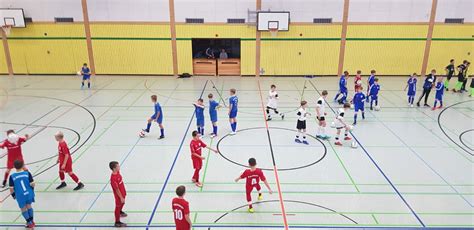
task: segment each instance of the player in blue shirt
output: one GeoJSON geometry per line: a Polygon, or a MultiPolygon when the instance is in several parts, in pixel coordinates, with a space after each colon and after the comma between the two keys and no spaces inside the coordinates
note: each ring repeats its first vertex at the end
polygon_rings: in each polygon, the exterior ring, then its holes
{"type": "Polygon", "coordinates": [[[371,70],[371,74],[368,78],[367,83],[368,87],[367,90],[367,94],[368,96],[370,92],[369,91],[371,86],[374,84],[376,76],[375,78],[376,71],[375,70],[371,70]]]}
{"type": "Polygon", "coordinates": [[[205,107],[202,98],[199,98],[196,103],[193,104],[195,108],[196,122],[198,134],[199,132],[201,136],[204,136],[204,111],[205,107]]]}
{"type": "Polygon", "coordinates": [[[414,100],[416,93],[416,87],[418,79],[417,80],[418,75],[415,73],[413,73],[410,77],[407,82],[407,84],[404,90],[406,91],[408,87],[407,95],[408,97],[408,105],[412,107],[413,107],[414,100]]]}
{"type": "Polygon", "coordinates": [[[444,83],[442,82],[443,78],[441,77],[439,77],[435,87],[436,92],[435,97],[434,105],[432,109],[432,110],[441,109],[443,106],[443,102],[442,100],[444,92],[444,83]],[[439,107],[435,107],[437,106],[437,102],[441,103],[439,107]]]}
{"type": "Polygon", "coordinates": [[[341,76],[339,82],[339,91],[336,95],[334,99],[334,101],[336,101],[340,104],[344,104],[346,101],[348,92],[347,85],[347,80],[349,76],[349,75],[348,71],[344,71],[344,75],[341,76]],[[338,99],[341,94],[343,96],[339,99],[338,99]]]}
{"type": "Polygon", "coordinates": [[[81,89],[84,87],[84,83],[87,79],[88,83],[88,86],[89,90],[91,85],[90,82],[91,71],[89,67],[88,69],[87,63],[84,63],[82,68],[81,69],[81,75],[83,76],[82,80],[82,84],[81,89]]]}
{"type": "Polygon", "coordinates": [[[211,137],[213,137],[217,136],[218,127],[217,124],[218,118],[217,113],[217,109],[220,108],[219,102],[218,102],[213,99],[213,95],[211,92],[208,96],[209,102],[209,111],[210,119],[212,123],[213,127],[213,132],[211,133],[211,137]]]}
{"type": "Polygon", "coordinates": [[[140,134],[140,137],[144,137],[145,135],[145,133],[149,133],[150,131],[151,125],[153,121],[156,121],[158,124],[160,128],[161,135],[160,135],[159,139],[163,139],[165,137],[164,134],[164,128],[162,123],[163,121],[163,114],[162,109],[160,105],[157,101],[157,96],[152,94],[151,99],[154,104],[154,113],[147,121],[147,126],[145,130],[144,128],[140,134]]]}
{"type": "Polygon", "coordinates": [[[379,78],[375,78],[374,81],[374,83],[370,86],[369,93],[368,97],[370,98],[370,110],[373,110],[373,103],[375,100],[375,106],[378,106],[378,94],[380,90],[380,85],[378,83],[379,78]]]}
{"type": "Polygon", "coordinates": [[[353,98],[352,100],[354,105],[354,120],[353,125],[356,125],[357,123],[357,119],[359,109],[360,110],[362,114],[362,119],[365,119],[365,115],[364,111],[365,101],[366,97],[362,91],[362,87],[360,87],[356,89],[356,93],[353,98]]]}
{"type": "Polygon", "coordinates": [[[15,160],[14,164],[16,172],[10,175],[9,181],[10,191],[12,198],[16,200],[21,210],[22,214],[26,221],[26,228],[34,228],[35,224],[34,221],[32,203],[35,202],[35,198],[34,187],[35,183],[31,174],[29,171],[23,171],[24,163],[20,160],[15,160]]]}
{"type": "Polygon", "coordinates": [[[229,134],[234,135],[236,134],[237,123],[236,116],[237,118],[238,106],[238,98],[236,95],[236,90],[234,89],[230,89],[229,105],[229,109],[228,113],[229,117],[229,121],[231,126],[232,132],[229,134]]]}

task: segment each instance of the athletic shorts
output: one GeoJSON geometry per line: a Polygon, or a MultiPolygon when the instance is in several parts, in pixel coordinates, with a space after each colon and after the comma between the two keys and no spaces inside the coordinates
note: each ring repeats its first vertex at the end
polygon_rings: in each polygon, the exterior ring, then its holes
{"type": "Polygon", "coordinates": [[[378,95],[370,95],[372,101],[373,100],[378,100],[378,95]]]}
{"type": "Polygon", "coordinates": [[[200,118],[196,120],[197,126],[201,126],[200,127],[204,126],[205,122],[204,123],[204,118],[200,118]]]}
{"type": "Polygon", "coordinates": [[[295,127],[299,130],[304,129],[306,129],[306,120],[302,121],[298,120],[297,122],[297,126],[295,127]]]}
{"type": "MultiPolygon", "coordinates": [[[[163,117],[161,114],[156,121],[158,124],[162,124],[163,118],[163,117]]],[[[152,119],[156,119],[156,115],[152,115],[151,118],[152,119]]]]}
{"type": "Polygon", "coordinates": [[[193,168],[196,169],[201,169],[202,167],[203,162],[202,159],[192,159],[193,163],[193,168]]]}
{"type": "Polygon", "coordinates": [[[14,169],[15,167],[14,168],[14,163],[16,160],[20,160],[23,161],[23,157],[21,156],[11,156],[13,157],[6,156],[8,157],[7,164],[7,169],[14,169]]]}
{"type": "Polygon", "coordinates": [[[211,112],[213,113],[209,113],[211,122],[217,122],[218,120],[217,112],[211,112]]]}
{"type": "Polygon", "coordinates": [[[237,116],[237,111],[231,111],[229,115],[229,118],[236,118],[237,116]]]}
{"type": "Polygon", "coordinates": [[[90,79],[90,75],[86,75],[84,74],[82,79],[85,80],[89,80],[90,79]]]}
{"type": "MultiPolygon", "coordinates": [[[[73,171],[72,168],[72,160],[68,160],[68,161],[65,166],[64,172],[68,173],[73,171]]],[[[58,164],[60,172],[62,170],[61,167],[63,163],[61,162],[58,164]]],[[[71,159],[70,157],[69,159],[71,159]]]]}
{"type": "Polygon", "coordinates": [[[443,95],[443,94],[440,95],[436,94],[435,97],[436,100],[440,100],[441,102],[443,95]]]}
{"type": "Polygon", "coordinates": [[[360,111],[358,110],[364,111],[364,106],[362,105],[356,105],[358,106],[354,106],[354,111],[356,112],[360,111]]]}
{"type": "Polygon", "coordinates": [[[407,96],[415,96],[416,95],[416,91],[408,91],[407,94],[407,96]]]}
{"type": "Polygon", "coordinates": [[[34,196],[30,196],[28,197],[22,197],[24,198],[17,197],[17,202],[20,209],[25,207],[26,205],[31,204],[35,202],[34,196]]]}

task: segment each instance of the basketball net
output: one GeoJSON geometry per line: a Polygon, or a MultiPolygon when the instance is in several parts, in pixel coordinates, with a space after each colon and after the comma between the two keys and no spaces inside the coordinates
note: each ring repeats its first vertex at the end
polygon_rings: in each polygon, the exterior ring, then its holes
{"type": "Polygon", "coordinates": [[[276,37],[278,33],[278,29],[276,28],[272,29],[274,28],[270,29],[269,30],[269,31],[272,37],[276,37]]]}
{"type": "Polygon", "coordinates": [[[8,35],[10,34],[12,26],[8,25],[3,25],[2,28],[3,32],[4,30],[5,35],[9,36],[8,35]]]}

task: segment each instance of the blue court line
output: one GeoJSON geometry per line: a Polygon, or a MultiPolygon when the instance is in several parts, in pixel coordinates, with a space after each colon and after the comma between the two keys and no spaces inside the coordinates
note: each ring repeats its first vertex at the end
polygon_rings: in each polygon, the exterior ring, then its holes
{"type": "Polygon", "coordinates": [[[402,140],[400,136],[398,135],[391,129],[382,121],[380,121],[375,115],[374,117],[381,122],[383,126],[399,139],[416,157],[420,160],[434,173],[446,183],[446,185],[447,185],[466,202],[471,206],[469,207],[474,207],[457,189],[453,186],[439,173],[427,162],[414,150],[402,140]]]}
{"type": "MultiPolygon", "coordinates": [[[[422,226],[422,227],[426,227],[424,223],[423,222],[410,205],[401,194],[395,186],[391,181],[386,175],[379,165],[376,162],[362,144],[357,138],[354,134],[353,132],[350,132],[354,139],[362,149],[386,180],[391,186],[405,204],[409,209],[418,221],[422,226]]],[[[311,80],[310,83],[319,95],[320,94],[319,90],[315,87],[311,80]]],[[[332,108],[330,104],[326,102],[329,108],[335,113],[334,109],[332,108]]]]}
{"type": "MultiPolygon", "coordinates": [[[[299,225],[295,226],[289,225],[290,228],[307,229],[381,229],[379,230],[386,229],[438,229],[472,229],[472,227],[411,227],[389,226],[383,227],[385,226],[365,226],[367,227],[359,226],[327,226],[309,225],[305,226],[299,225]]],[[[275,229],[283,229],[285,226],[265,225],[202,225],[198,224],[191,227],[196,228],[213,228],[217,229],[222,228],[242,228],[259,229],[263,228],[266,229],[270,228],[275,229]]],[[[57,225],[39,224],[35,227],[42,228],[69,228],[73,227],[78,228],[116,228],[112,225],[71,225],[59,224],[57,225]]],[[[175,228],[175,225],[129,225],[125,228],[175,228]]],[[[24,227],[24,225],[18,224],[0,224],[0,227],[24,227]]]]}
{"type": "MultiPolygon", "coordinates": [[[[149,229],[150,226],[155,214],[157,208],[160,202],[171,175],[177,160],[180,152],[185,140],[188,133],[193,120],[195,116],[195,112],[193,110],[193,113],[187,127],[177,151],[175,155],[175,157],[167,175],[159,195],[155,203],[153,210],[146,226],[146,229],[149,229]]],[[[202,94],[203,95],[209,80],[206,80],[206,81],[199,97],[200,98],[202,98],[202,94]]]]}
{"type": "MultiPolygon", "coordinates": [[[[81,218],[79,222],[80,224],[84,220],[88,213],[92,208],[95,204],[101,195],[105,190],[109,184],[109,180],[104,186],[100,192],[94,200],[90,206],[81,218]]],[[[122,166],[123,164],[128,158],[135,148],[139,142],[141,138],[137,138],[137,140],[135,143],[123,159],[121,160],[120,165],[122,166]]],[[[78,227],[76,226],[75,226],[73,227],[78,227]]]]}

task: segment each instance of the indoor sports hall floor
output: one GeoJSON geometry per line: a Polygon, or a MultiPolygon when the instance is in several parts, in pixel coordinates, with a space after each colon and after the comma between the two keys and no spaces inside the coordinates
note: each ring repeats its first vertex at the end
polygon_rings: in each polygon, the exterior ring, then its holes
{"type": "MultiPolygon", "coordinates": [[[[295,111],[301,98],[309,101],[310,112],[314,113],[308,122],[310,135],[315,135],[314,107],[320,91],[328,89],[330,98],[334,97],[337,84],[336,78],[262,78],[258,81],[254,78],[233,77],[177,79],[170,77],[111,77],[101,76],[93,78],[93,90],[79,90],[80,80],[72,76],[35,76],[10,78],[5,76],[0,78],[0,131],[3,139],[5,130],[12,128],[21,134],[30,133],[34,137],[24,145],[24,156],[37,182],[35,210],[38,227],[66,229],[81,227],[91,229],[106,229],[112,227],[114,202],[108,182],[110,174],[107,163],[113,159],[122,163],[122,173],[128,192],[125,210],[130,215],[124,220],[130,227],[172,229],[173,222],[171,204],[176,186],[186,184],[195,229],[268,229],[283,228],[286,221],[290,228],[363,227],[474,227],[474,183],[473,176],[474,124],[474,100],[466,95],[445,93],[445,109],[434,111],[423,108],[408,108],[404,89],[406,78],[381,78],[380,112],[367,111],[366,119],[358,123],[352,134],[360,147],[356,149],[350,148],[348,141],[344,147],[333,146],[333,141],[320,141],[310,136],[308,146],[294,143],[296,119],[295,111]],[[200,190],[191,183],[192,169],[189,148],[191,133],[195,128],[192,103],[202,95],[207,103],[207,93],[213,93],[219,100],[218,91],[226,101],[229,88],[236,88],[240,101],[237,136],[226,136],[229,131],[226,108],[219,111],[220,137],[213,139],[204,136],[204,141],[220,149],[220,155],[204,151],[205,161],[201,176],[204,185],[200,190]],[[263,169],[275,193],[270,196],[264,188],[264,201],[254,206],[257,213],[247,214],[244,183],[233,183],[249,157],[255,157],[259,165],[263,169]],[[75,172],[85,184],[83,191],[73,192],[73,183],[67,176],[68,188],[56,192],[58,177],[55,154],[57,145],[52,135],[61,129],[65,134],[73,153],[75,172]],[[159,131],[154,124],[151,135],[141,139],[138,134],[153,109],[150,99],[150,94],[157,94],[163,108],[166,139],[157,140],[159,131]],[[270,84],[277,84],[280,98],[280,110],[286,113],[286,120],[275,119],[269,122],[269,137],[266,131],[260,92],[266,105],[266,95],[270,84]]],[[[10,198],[7,191],[1,190],[0,228],[21,228],[23,222],[15,201],[10,198]]],[[[331,110],[339,107],[330,100],[329,121],[334,117],[331,110]]],[[[211,130],[210,122],[206,119],[206,134],[211,130]]],[[[1,158],[0,165],[2,174],[6,158],[1,158]]],[[[350,112],[346,119],[351,120],[354,113],[350,112]]],[[[428,99],[432,105],[434,94],[428,99]]],[[[333,136],[334,130],[328,129],[333,136]]]]}

